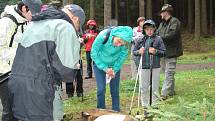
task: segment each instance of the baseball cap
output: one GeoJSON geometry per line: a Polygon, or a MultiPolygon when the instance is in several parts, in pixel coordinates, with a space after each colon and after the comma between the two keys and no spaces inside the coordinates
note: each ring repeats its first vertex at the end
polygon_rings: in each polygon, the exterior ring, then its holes
{"type": "Polygon", "coordinates": [[[33,15],[37,13],[40,13],[42,4],[41,0],[22,0],[23,3],[27,6],[28,6],[28,7],[32,14],[33,15]]]}
{"type": "Polygon", "coordinates": [[[151,26],[155,28],[156,28],[155,22],[154,21],[149,19],[150,20],[146,20],[143,25],[143,29],[144,28],[147,26],[151,26]]]}
{"type": "Polygon", "coordinates": [[[172,12],[173,10],[173,9],[172,5],[168,4],[164,4],[162,7],[161,11],[159,12],[161,13],[165,11],[167,11],[172,12]]]}
{"type": "Polygon", "coordinates": [[[85,17],[86,18],[84,10],[78,5],[74,4],[69,4],[71,5],[66,5],[65,8],[66,8],[72,12],[73,14],[74,15],[78,17],[80,21],[80,26],[84,26],[83,25],[85,21],[85,17]]]}

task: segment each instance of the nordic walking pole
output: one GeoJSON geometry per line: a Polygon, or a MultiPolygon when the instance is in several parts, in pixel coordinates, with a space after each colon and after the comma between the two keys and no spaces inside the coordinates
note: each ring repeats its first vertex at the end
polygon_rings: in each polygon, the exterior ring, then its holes
{"type": "MultiPolygon", "coordinates": [[[[150,107],[152,104],[152,78],[153,66],[152,68],[153,64],[153,54],[150,53],[150,107]]],[[[153,47],[153,41],[150,46],[151,47],[153,47]]]]}
{"type": "Polygon", "coordinates": [[[152,104],[152,70],[153,60],[153,56],[154,55],[150,54],[150,107],[152,104]]]}
{"type": "MultiPolygon", "coordinates": [[[[134,96],[136,89],[139,76],[140,72],[140,69],[141,63],[139,63],[138,67],[138,71],[136,77],[135,84],[133,92],[131,104],[130,105],[129,114],[131,114],[131,109],[133,104],[134,96]]],[[[142,61],[142,57],[141,55],[140,62],[141,62],[142,61]]],[[[139,97],[139,93],[138,91],[138,95],[139,97]]],[[[139,102],[139,98],[138,96],[138,100],[139,102]]]]}
{"type": "MultiPolygon", "coordinates": [[[[139,85],[138,98],[138,109],[139,109],[140,105],[140,102],[141,98],[140,100],[141,95],[141,91],[140,78],[139,79],[139,85]]],[[[140,66],[138,70],[139,72],[139,77],[141,73],[140,69],[142,68],[142,58],[143,56],[141,54],[141,60],[140,58],[139,66],[140,66]]],[[[139,115],[139,111],[140,110],[138,110],[137,115],[139,115]]],[[[143,46],[142,48],[144,48],[143,46]]]]}

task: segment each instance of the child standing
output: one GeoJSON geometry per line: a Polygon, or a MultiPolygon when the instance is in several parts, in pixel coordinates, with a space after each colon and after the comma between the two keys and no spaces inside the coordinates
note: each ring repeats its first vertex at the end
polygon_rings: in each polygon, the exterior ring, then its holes
{"type": "Polygon", "coordinates": [[[90,20],[87,22],[87,26],[88,28],[83,36],[84,41],[85,45],[86,56],[87,64],[87,76],[84,78],[87,79],[92,78],[92,60],[90,55],[91,51],[92,45],[95,39],[98,34],[98,32],[96,28],[97,26],[96,22],[94,20],[90,20]]]}
{"type": "Polygon", "coordinates": [[[165,52],[166,49],[162,40],[160,36],[155,35],[156,26],[153,20],[148,20],[144,22],[143,29],[144,37],[141,42],[136,43],[133,51],[134,55],[141,55],[142,57],[140,64],[141,66],[139,67],[140,75],[140,81],[141,99],[142,105],[145,109],[146,108],[149,106],[150,102],[150,60],[153,62],[151,62],[152,70],[152,105],[154,105],[157,103],[158,99],[157,95],[159,94],[159,89],[160,69],[160,58],[164,56],[165,52]],[[150,56],[151,56],[152,59],[150,59],[150,56]]]}

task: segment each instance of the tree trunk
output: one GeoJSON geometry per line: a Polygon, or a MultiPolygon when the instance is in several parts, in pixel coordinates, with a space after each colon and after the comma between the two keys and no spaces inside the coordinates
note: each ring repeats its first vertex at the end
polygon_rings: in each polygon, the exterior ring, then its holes
{"type": "Polygon", "coordinates": [[[192,32],[193,26],[193,0],[188,0],[188,25],[187,23],[188,26],[187,27],[189,32],[192,32]]]}
{"type": "Polygon", "coordinates": [[[73,0],[68,0],[68,4],[72,4],[73,2],[73,0]]]}
{"type": "Polygon", "coordinates": [[[68,0],[63,0],[63,6],[68,4],[68,0]]]}
{"type": "Polygon", "coordinates": [[[208,31],[207,33],[207,11],[206,4],[206,0],[201,0],[201,31],[203,35],[207,35],[208,31]]]}
{"type": "Polygon", "coordinates": [[[195,39],[198,40],[199,40],[200,36],[201,29],[200,24],[201,26],[200,21],[200,17],[201,19],[200,14],[200,0],[195,0],[195,39]]]}
{"type": "Polygon", "coordinates": [[[90,0],[90,19],[95,19],[95,7],[94,4],[95,6],[95,1],[94,0],[90,0]]]}
{"type": "Polygon", "coordinates": [[[118,0],[115,0],[115,18],[118,22],[118,15],[119,17],[118,12],[118,0]]]}
{"type": "Polygon", "coordinates": [[[110,24],[111,16],[111,0],[104,0],[104,26],[108,26],[110,24]]]}
{"type": "Polygon", "coordinates": [[[147,14],[147,19],[152,19],[152,0],[147,0],[146,4],[147,10],[146,8],[147,14]]]}
{"type": "Polygon", "coordinates": [[[145,1],[143,0],[139,0],[139,16],[145,17],[145,1]]]}
{"type": "Polygon", "coordinates": [[[168,2],[168,0],[164,0],[164,4],[167,4],[168,2]]]}
{"type": "Polygon", "coordinates": [[[210,0],[210,33],[213,34],[213,0],[210,0]]]}
{"type": "Polygon", "coordinates": [[[126,9],[127,19],[127,23],[125,24],[130,25],[130,7],[129,0],[126,0],[126,9]]]}

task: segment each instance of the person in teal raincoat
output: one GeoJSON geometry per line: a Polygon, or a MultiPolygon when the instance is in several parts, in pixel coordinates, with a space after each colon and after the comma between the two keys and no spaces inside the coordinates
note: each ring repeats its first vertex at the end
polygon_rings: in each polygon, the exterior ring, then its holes
{"type": "Polygon", "coordinates": [[[119,92],[120,74],[120,70],[124,62],[128,55],[128,45],[130,44],[133,35],[132,28],[128,26],[118,26],[114,28],[110,30],[111,29],[106,29],[100,32],[98,36],[96,38],[93,44],[91,52],[91,57],[94,62],[94,66],[93,67],[96,81],[97,85],[97,108],[101,109],[105,109],[105,100],[106,84],[109,80],[110,82],[110,91],[112,99],[112,110],[115,111],[119,112],[120,110],[119,92]]]}

